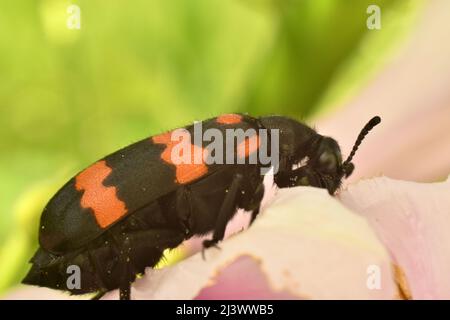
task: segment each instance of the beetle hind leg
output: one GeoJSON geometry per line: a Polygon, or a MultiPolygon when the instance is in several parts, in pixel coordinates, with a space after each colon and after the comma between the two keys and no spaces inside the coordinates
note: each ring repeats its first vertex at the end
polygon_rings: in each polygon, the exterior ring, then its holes
{"type": "Polygon", "coordinates": [[[162,256],[164,248],[173,248],[179,245],[184,239],[184,234],[180,231],[168,229],[150,229],[124,233],[114,236],[114,245],[120,265],[120,279],[118,283],[121,300],[130,300],[131,296],[131,284],[135,279],[137,274],[142,274],[146,267],[152,267],[157,264],[162,256]]]}
{"type": "Polygon", "coordinates": [[[131,298],[131,282],[126,278],[128,278],[128,274],[125,274],[125,278],[121,284],[119,288],[119,292],[120,300],[130,300],[131,298]]]}
{"type": "Polygon", "coordinates": [[[100,300],[107,292],[107,290],[102,290],[98,292],[95,296],[90,299],[92,300],[100,300]]]}

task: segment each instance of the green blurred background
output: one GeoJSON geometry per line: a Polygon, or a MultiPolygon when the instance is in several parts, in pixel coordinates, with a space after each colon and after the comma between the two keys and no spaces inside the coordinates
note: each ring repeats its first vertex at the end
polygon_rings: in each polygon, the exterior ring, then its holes
{"type": "Polygon", "coordinates": [[[423,0],[388,0],[384,1],[346,0],[291,0],[142,0],[120,1],[6,0],[0,2],[0,141],[2,154],[0,162],[0,293],[18,283],[29,267],[27,263],[36,247],[39,215],[46,202],[65,180],[90,163],[110,152],[149,135],[225,112],[247,112],[255,115],[275,113],[289,115],[309,121],[347,99],[379,69],[408,34],[422,7],[423,0]],[[366,10],[369,4],[379,4],[382,14],[382,30],[368,30],[366,10]],[[68,6],[76,3],[81,9],[81,26],[80,30],[67,28],[68,6]]]}

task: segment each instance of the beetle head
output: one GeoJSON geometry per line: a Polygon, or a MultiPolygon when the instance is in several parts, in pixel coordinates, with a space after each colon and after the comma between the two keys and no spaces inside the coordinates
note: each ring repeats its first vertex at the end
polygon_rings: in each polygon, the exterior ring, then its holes
{"type": "Polygon", "coordinates": [[[368,132],[381,121],[380,117],[376,116],[369,121],[360,132],[349,156],[343,163],[340,148],[336,141],[329,137],[325,137],[318,135],[312,141],[308,149],[304,165],[294,170],[290,175],[288,184],[292,186],[307,185],[316,187],[325,188],[332,194],[340,187],[343,179],[348,177],[352,174],[354,167],[352,160],[360,144],[368,132]]]}

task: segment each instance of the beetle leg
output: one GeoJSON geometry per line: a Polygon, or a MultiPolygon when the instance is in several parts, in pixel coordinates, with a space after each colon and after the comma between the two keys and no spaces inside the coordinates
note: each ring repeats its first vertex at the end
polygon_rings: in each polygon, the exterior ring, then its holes
{"type": "Polygon", "coordinates": [[[236,174],[234,177],[230,187],[227,191],[225,198],[221,206],[218,216],[214,230],[212,239],[208,239],[203,241],[203,249],[202,254],[204,254],[204,250],[212,246],[217,247],[217,243],[223,239],[226,227],[227,224],[232,217],[236,210],[236,200],[243,178],[243,174],[236,174]]]}
{"type": "Polygon", "coordinates": [[[253,223],[260,211],[260,207],[259,205],[256,209],[252,210],[251,214],[250,225],[254,224],[253,223]]]}
{"type": "Polygon", "coordinates": [[[264,192],[265,190],[263,181],[261,181],[261,182],[256,189],[255,193],[253,197],[253,203],[257,204],[256,208],[253,209],[251,213],[251,217],[250,224],[251,226],[253,223],[260,211],[261,202],[264,196],[264,192]]]}
{"type": "Polygon", "coordinates": [[[121,248],[119,258],[123,267],[122,276],[123,277],[120,282],[119,290],[120,296],[120,300],[130,300],[131,296],[131,282],[132,282],[131,278],[133,274],[130,263],[130,259],[129,255],[132,248],[130,238],[126,237],[121,248]]]}
{"type": "MultiPolygon", "coordinates": [[[[106,288],[105,281],[104,277],[103,277],[101,272],[98,271],[102,269],[100,263],[96,255],[92,253],[92,248],[88,248],[87,252],[87,256],[89,260],[94,271],[94,273],[98,275],[98,278],[97,278],[100,283],[101,288],[106,288]]],[[[101,298],[107,291],[103,289],[99,289],[101,290],[91,299],[93,300],[97,300],[101,298]]]]}
{"type": "Polygon", "coordinates": [[[95,296],[90,299],[92,300],[100,300],[107,292],[106,290],[102,290],[98,292],[95,296]]]}
{"type": "Polygon", "coordinates": [[[190,191],[188,187],[179,187],[176,192],[176,201],[175,199],[177,216],[186,238],[188,238],[191,233],[189,226],[189,216],[192,211],[192,205],[190,201],[190,191]],[[188,205],[185,204],[188,203],[188,205]]]}
{"type": "Polygon", "coordinates": [[[119,262],[122,268],[121,273],[122,277],[120,281],[119,288],[119,294],[120,300],[130,300],[131,284],[131,277],[135,275],[131,271],[130,265],[130,261],[129,254],[131,250],[131,243],[129,238],[125,232],[120,235],[110,232],[111,238],[114,244],[113,248],[118,254],[119,262]]]}
{"type": "Polygon", "coordinates": [[[173,248],[179,245],[184,239],[184,234],[178,230],[164,229],[150,229],[124,233],[113,237],[120,263],[123,269],[121,270],[122,278],[119,285],[120,297],[121,300],[130,300],[131,284],[134,281],[136,273],[143,271],[138,271],[142,266],[142,259],[138,260],[141,253],[145,250],[150,253],[146,266],[153,267],[161,258],[163,250],[167,248],[173,248]],[[123,244],[119,247],[119,243],[123,244]],[[155,252],[151,250],[156,250],[155,252]]]}
{"type": "MultiPolygon", "coordinates": [[[[120,300],[130,300],[131,298],[130,291],[131,293],[131,284],[128,279],[127,281],[123,280],[121,283],[119,290],[120,294],[120,300]]],[[[126,274],[124,275],[126,279],[128,278],[128,275],[126,274]]]]}

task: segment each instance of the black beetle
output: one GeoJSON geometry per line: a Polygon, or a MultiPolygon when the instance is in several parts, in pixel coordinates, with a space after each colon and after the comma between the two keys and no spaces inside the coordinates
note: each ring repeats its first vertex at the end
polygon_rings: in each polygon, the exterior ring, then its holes
{"type": "Polygon", "coordinates": [[[279,188],[303,185],[326,188],[331,195],[338,189],[343,178],[349,176],[354,168],[351,160],[364,137],[380,120],[379,116],[372,118],[362,130],[347,160],[342,162],[340,148],[334,139],[322,136],[309,127],[295,120],[281,116],[270,116],[257,118],[241,114],[227,114],[201,122],[203,131],[211,130],[216,134],[209,136],[225,135],[230,131],[244,133],[243,138],[236,134],[236,143],[230,148],[224,140],[215,145],[222,146],[230,163],[225,161],[207,161],[209,157],[216,157],[218,150],[209,150],[204,138],[196,141],[195,124],[142,140],[109,155],[82,171],[65,184],[53,197],[46,206],[41,217],[39,235],[40,247],[31,260],[33,266],[22,283],[67,290],[74,294],[98,292],[96,299],[109,290],[119,288],[121,299],[130,299],[130,285],[145,268],[155,266],[162,256],[165,249],[175,248],[183,241],[195,235],[204,235],[212,231],[212,238],[203,242],[204,249],[213,246],[223,239],[226,225],[239,207],[251,212],[253,221],[257,215],[264,192],[262,168],[267,168],[267,162],[263,165],[258,156],[256,161],[246,161],[262,149],[277,160],[274,181],[279,188]],[[76,266],[81,270],[80,285],[76,287],[66,287],[69,266],[76,266]],[[186,150],[194,152],[187,157],[188,161],[174,161],[174,150],[181,145],[182,138],[188,138],[179,156],[186,156],[186,150]],[[192,155],[201,154],[194,162],[192,155]]]}

